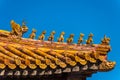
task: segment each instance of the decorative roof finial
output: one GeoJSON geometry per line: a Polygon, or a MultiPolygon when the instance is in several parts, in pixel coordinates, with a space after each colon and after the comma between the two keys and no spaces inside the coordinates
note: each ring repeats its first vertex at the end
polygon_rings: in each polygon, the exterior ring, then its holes
{"type": "Polygon", "coordinates": [[[92,40],[93,35],[94,34],[90,33],[87,40],[86,39],[86,44],[93,44],[93,38],[92,40]]]}
{"type": "Polygon", "coordinates": [[[67,43],[70,44],[74,41],[73,40],[74,34],[70,34],[69,38],[67,39],[67,43]]]}
{"type": "Polygon", "coordinates": [[[46,32],[45,30],[44,30],[39,37],[38,40],[44,40],[46,32]]]}
{"type": "Polygon", "coordinates": [[[48,41],[51,41],[51,43],[54,39],[55,31],[52,31],[49,37],[48,36],[48,41]]]}
{"type": "Polygon", "coordinates": [[[82,43],[83,45],[83,40],[84,34],[82,33],[80,33],[80,38],[79,36],[78,43],[76,44],[80,45],[82,43]]]}
{"type": "Polygon", "coordinates": [[[59,39],[58,37],[58,42],[64,42],[64,38],[65,32],[61,32],[59,39]]]}
{"type": "Polygon", "coordinates": [[[104,37],[101,42],[103,42],[101,44],[109,45],[110,41],[110,38],[107,38],[105,34],[104,37]]]}
{"type": "Polygon", "coordinates": [[[36,30],[34,29],[32,29],[32,32],[29,37],[30,39],[34,39],[36,35],[35,32],[36,34],[36,30]]]}
{"type": "Polygon", "coordinates": [[[10,33],[11,35],[15,35],[16,37],[21,38],[23,33],[22,34],[22,29],[19,24],[18,24],[13,20],[11,20],[10,25],[11,23],[12,31],[10,33]]]}
{"type": "Polygon", "coordinates": [[[21,29],[22,29],[22,33],[24,33],[28,31],[28,26],[27,28],[26,23],[23,19],[21,29]]]}

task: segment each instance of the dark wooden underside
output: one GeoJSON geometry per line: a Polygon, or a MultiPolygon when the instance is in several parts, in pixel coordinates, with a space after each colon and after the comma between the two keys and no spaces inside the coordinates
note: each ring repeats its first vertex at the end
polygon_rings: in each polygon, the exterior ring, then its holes
{"type": "Polygon", "coordinates": [[[97,72],[98,68],[98,66],[92,65],[88,67],[88,65],[84,65],[86,66],[83,66],[79,67],[81,66],[76,66],[72,68],[68,68],[60,69],[51,70],[47,69],[49,70],[45,70],[35,69],[36,70],[27,69],[23,70],[19,68],[12,70],[8,68],[6,68],[2,70],[0,70],[0,78],[1,78],[0,80],[12,80],[10,79],[17,80],[86,80],[86,77],[88,77],[92,75],[93,73],[97,72]]]}
{"type": "Polygon", "coordinates": [[[1,75],[0,80],[86,80],[86,78],[91,76],[91,73],[82,73],[84,74],[76,73],[63,73],[61,74],[48,75],[40,76],[2,76],[1,75]]]}

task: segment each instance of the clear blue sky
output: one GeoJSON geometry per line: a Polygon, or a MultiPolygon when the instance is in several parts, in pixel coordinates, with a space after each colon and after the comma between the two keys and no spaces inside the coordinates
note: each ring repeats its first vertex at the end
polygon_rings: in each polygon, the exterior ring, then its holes
{"type": "Polygon", "coordinates": [[[0,0],[0,29],[9,30],[11,30],[10,24],[10,20],[15,20],[16,22],[21,24],[21,23],[24,18],[27,22],[27,26],[29,27],[29,31],[24,35],[24,37],[28,37],[28,36],[31,32],[32,28],[36,29],[37,31],[37,37],[38,37],[40,33],[44,30],[48,31],[47,32],[46,36],[48,36],[53,29],[54,31],[55,29],[56,33],[55,37],[57,38],[61,31],[65,31],[66,33],[65,38],[67,38],[71,32],[75,34],[74,43],[75,41],[76,43],[80,33],[81,32],[85,34],[85,38],[84,36],[85,40],[90,32],[92,32],[94,35],[94,43],[100,43],[101,38],[106,34],[107,36],[111,38],[111,42],[112,50],[108,55],[108,59],[117,62],[115,69],[109,72],[102,72],[94,74],[89,78],[86,80],[119,80],[120,78],[120,48],[119,50],[120,42],[120,36],[119,38],[120,32],[120,28],[119,30],[120,24],[120,0],[0,0]]]}

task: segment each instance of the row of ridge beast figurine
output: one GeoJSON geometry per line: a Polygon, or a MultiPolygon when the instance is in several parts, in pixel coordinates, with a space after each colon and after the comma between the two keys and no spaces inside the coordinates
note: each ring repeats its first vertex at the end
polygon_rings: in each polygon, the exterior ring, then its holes
{"type": "MultiPolygon", "coordinates": [[[[18,24],[13,20],[11,20],[10,25],[11,23],[12,31],[11,30],[10,34],[18,38],[21,38],[22,37],[24,33],[28,31],[28,28],[23,20],[22,25],[21,27],[19,24],[18,24]]],[[[90,33],[87,40],[86,39],[86,44],[93,44],[93,38],[92,40],[93,35],[94,34],[90,33]]],[[[111,38],[107,38],[106,35],[105,35],[101,42],[103,43],[101,44],[107,44],[108,46],[110,39],[111,38]]],[[[64,42],[64,38],[65,32],[61,32],[61,33],[57,41],[60,42],[64,42]]],[[[52,41],[50,42],[54,41],[54,39],[55,31],[52,31],[50,34],[49,38],[48,36],[48,41],[52,41]]],[[[70,44],[74,41],[73,40],[74,34],[70,34],[69,38],[67,38],[67,43],[70,44]]],[[[84,35],[85,34],[81,33],[79,39],[78,38],[78,43],[76,44],[83,44],[83,39],[84,35]]],[[[33,29],[31,34],[29,36],[30,39],[34,39],[36,35],[36,31],[37,30],[33,29]]],[[[47,31],[43,31],[39,37],[38,36],[38,40],[44,40],[46,32],[47,31]]]]}

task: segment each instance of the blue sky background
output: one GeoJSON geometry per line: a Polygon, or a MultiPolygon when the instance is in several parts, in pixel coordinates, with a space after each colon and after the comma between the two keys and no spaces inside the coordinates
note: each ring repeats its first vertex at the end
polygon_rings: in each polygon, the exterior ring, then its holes
{"type": "Polygon", "coordinates": [[[66,33],[65,38],[67,38],[71,32],[75,34],[74,41],[75,42],[77,42],[78,37],[81,32],[85,34],[84,40],[85,38],[86,40],[88,35],[91,31],[94,35],[94,43],[100,43],[101,39],[104,35],[105,34],[109,37],[111,38],[111,42],[112,50],[108,55],[108,59],[112,61],[116,61],[117,63],[115,69],[109,72],[102,72],[94,74],[89,78],[86,80],[120,80],[120,48],[119,50],[120,42],[120,36],[119,38],[120,32],[120,28],[119,30],[120,24],[120,0],[0,0],[0,29],[9,30],[11,30],[10,24],[10,20],[14,19],[17,23],[21,24],[23,19],[27,22],[27,26],[29,27],[29,31],[24,35],[24,37],[28,37],[31,32],[33,28],[37,30],[36,38],[38,37],[40,33],[44,30],[48,31],[47,32],[46,36],[50,36],[49,35],[52,30],[54,30],[56,31],[55,38],[56,36],[55,42],[57,38],[61,31],[65,31],[66,33]]]}

